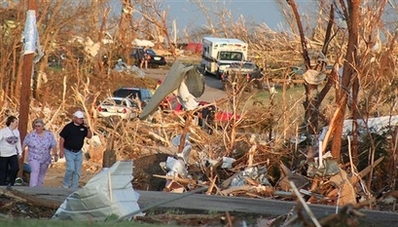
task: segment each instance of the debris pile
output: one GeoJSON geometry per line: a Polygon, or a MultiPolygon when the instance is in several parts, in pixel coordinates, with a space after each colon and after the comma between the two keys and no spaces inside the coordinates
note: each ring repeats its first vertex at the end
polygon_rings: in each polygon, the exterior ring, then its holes
{"type": "MultiPolygon", "coordinates": [[[[304,171],[290,170],[282,161],[278,165],[279,171],[269,172],[272,168],[269,160],[264,163],[255,163],[256,155],[263,154],[264,150],[260,151],[261,145],[248,148],[244,154],[238,159],[226,156],[211,159],[207,150],[197,150],[192,147],[189,133],[183,150],[180,154],[175,148],[174,154],[168,156],[165,161],[159,163],[165,174],[158,173],[153,176],[167,180],[163,190],[182,193],[199,187],[208,186],[207,194],[227,196],[246,196],[256,198],[270,198],[284,200],[296,200],[297,196],[303,197],[306,203],[332,205],[341,207],[350,204],[354,205],[360,202],[369,201],[379,195],[371,194],[364,182],[364,178],[381,163],[384,157],[380,157],[373,164],[358,172],[347,168],[340,164],[327,152],[320,161],[316,158],[301,164],[304,171]],[[299,194],[295,194],[290,184],[292,183],[297,187],[299,194]],[[276,173],[280,173],[277,179],[276,173]],[[194,154],[194,158],[189,155],[194,154]]],[[[179,144],[175,142],[181,138],[180,134],[172,139],[172,144],[177,148],[179,144]]],[[[374,209],[375,203],[370,203],[369,208],[374,209]]]]}

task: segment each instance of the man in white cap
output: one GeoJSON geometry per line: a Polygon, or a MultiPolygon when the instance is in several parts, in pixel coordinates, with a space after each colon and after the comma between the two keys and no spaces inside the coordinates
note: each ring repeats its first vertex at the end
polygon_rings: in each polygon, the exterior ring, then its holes
{"type": "Polygon", "coordinates": [[[78,183],[80,178],[83,159],[82,149],[85,137],[90,138],[92,137],[92,133],[89,126],[86,125],[84,121],[84,113],[78,109],[73,115],[73,121],[64,126],[64,127],[60,133],[59,150],[59,155],[62,159],[65,155],[66,165],[66,170],[63,182],[63,188],[78,188],[78,183]]]}

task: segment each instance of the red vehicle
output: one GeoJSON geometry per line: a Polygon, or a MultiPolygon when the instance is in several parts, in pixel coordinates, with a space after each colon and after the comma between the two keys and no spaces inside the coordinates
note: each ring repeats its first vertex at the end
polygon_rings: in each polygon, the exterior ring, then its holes
{"type": "MultiPolygon", "coordinates": [[[[213,104],[210,103],[205,101],[199,101],[199,105],[200,111],[197,111],[197,115],[199,118],[199,125],[202,126],[206,126],[202,124],[205,119],[209,125],[214,125],[214,123],[219,124],[225,124],[233,119],[233,113],[226,112],[219,109],[213,104]]],[[[169,110],[176,114],[180,114],[184,112],[183,107],[179,101],[178,103],[177,97],[173,96],[169,96],[160,104],[161,108],[166,111],[169,110]]],[[[237,119],[239,119],[241,115],[236,115],[237,119]]]]}

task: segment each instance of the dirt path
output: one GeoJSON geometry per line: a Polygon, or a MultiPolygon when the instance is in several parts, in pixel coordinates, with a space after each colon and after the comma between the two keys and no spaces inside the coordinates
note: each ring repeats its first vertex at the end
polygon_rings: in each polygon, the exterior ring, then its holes
{"type": "MultiPolygon", "coordinates": [[[[51,164],[47,172],[43,185],[45,187],[60,187],[62,186],[63,178],[65,171],[65,163],[63,158],[59,162],[51,164]]],[[[83,164],[81,178],[79,184],[81,186],[85,185],[100,169],[100,164],[87,161],[86,160],[83,164]]]]}

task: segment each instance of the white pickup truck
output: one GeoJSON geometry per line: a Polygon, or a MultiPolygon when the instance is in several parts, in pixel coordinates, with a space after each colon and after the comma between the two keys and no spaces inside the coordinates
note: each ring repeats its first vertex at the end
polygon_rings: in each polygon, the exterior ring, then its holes
{"type": "Polygon", "coordinates": [[[227,90],[232,84],[241,83],[245,86],[245,90],[251,91],[255,86],[259,89],[263,88],[262,83],[263,85],[263,69],[258,67],[255,63],[251,62],[243,62],[239,63],[233,64],[223,70],[220,75],[222,84],[224,90],[227,90]]]}

